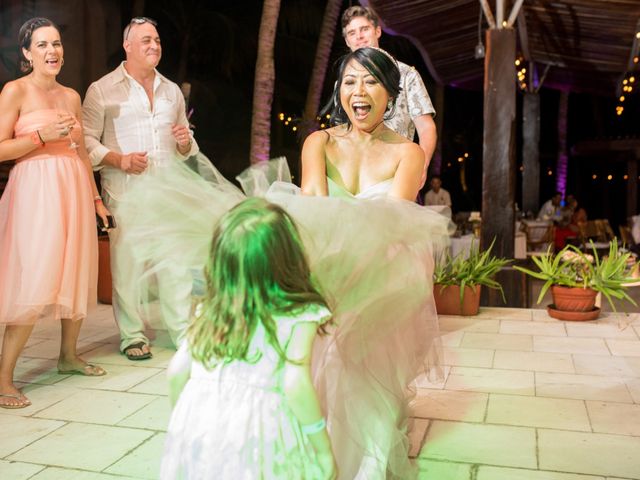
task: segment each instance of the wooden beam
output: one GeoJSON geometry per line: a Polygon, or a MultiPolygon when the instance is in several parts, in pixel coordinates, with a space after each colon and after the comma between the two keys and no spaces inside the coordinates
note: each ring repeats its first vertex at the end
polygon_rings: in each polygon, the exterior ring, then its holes
{"type": "Polygon", "coordinates": [[[487,0],[479,0],[483,10],[485,17],[486,18],[489,25],[490,29],[495,29],[496,27],[496,22],[493,15],[490,7],[487,0]]]}
{"type": "Polygon", "coordinates": [[[507,21],[507,28],[511,28],[515,22],[517,17],[519,16],[523,2],[523,0],[516,0],[513,6],[507,21]]]}
{"type": "Polygon", "coordinates": [[[504,17],[504,11],[505,9],[504,0],[496,0],[496,23],[497,27],[495,28],[501,29],[505,27],[503,27],[504,17]]]}
{"type": "Polygon", "coordinates": [[[530,60],[531,58],[529,48],[529,44],[528,33],[525,14],[523,8],[519,12],[518,17],[517,28],[520,42],[520,46],[525,60],[530,60]]]}
{"type": "Polygon", "coordinates": [[[513,76],[516,42],[516,35],[514,29],[491,29],[486,32],[487,53],[485,60],[483,155],[482,212],[482,245],[485,249],[496,238],[493,254],[513,259],[514,252],[515,222],[515,139],[516,83],[513,76]]]}

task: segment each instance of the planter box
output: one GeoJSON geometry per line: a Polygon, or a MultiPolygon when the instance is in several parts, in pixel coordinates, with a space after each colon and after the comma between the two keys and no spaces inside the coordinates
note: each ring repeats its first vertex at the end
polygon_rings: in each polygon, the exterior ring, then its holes
{"type": "Polygon", "coordinates": [[[108,235],[98,236],[98,251],[99,255],[98,264],[98,278],[97,293],[98,301],[105,304],[112,304],[112,277],[110,267],[110,245],[108,235]]]}
{"type": "Polygon", "coordinates": [[[479,308],[481,289],[480,285],[475,285],[475,292],[471,287],[467,286],[465,288],[463,302],[460,302],[460,287],[457,285],[446,286],[439,284],[434,284],[434,295],[437,313],[441,315],[457,315],[470,316],[478,314],[479,308]]]}

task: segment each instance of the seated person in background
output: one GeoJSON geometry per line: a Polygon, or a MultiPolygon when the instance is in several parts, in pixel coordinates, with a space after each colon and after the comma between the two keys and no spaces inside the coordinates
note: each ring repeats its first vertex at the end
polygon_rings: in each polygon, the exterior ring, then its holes
{"type": "Polygon", "coordinates": [[[561,217],[558,223],[558,226],[563,227],[568,227],[571,222],[572,217],[578,205],[576,198],[570,194],[565,196],[565,205],[561,208],[560,213],[561,217]]]}
{"type": "Polygon", "coordinates": [[[577,238],[580,234],[580,226],[586,224],[587,220],[586,210],[580,206],[574,196],[568,194],[567,199],[567,204],[562,210],[562,217],[561,224],[555,230],[555,245],[556,251],[563,248],[566,244],[568,239],[577,238]],[[568,215],[569,218],[568,223],[564,223],[568,215]]]}
{"type": "Polygon", "coordinates": [[[538,214],[537,220],[551,220],[558,223],[561,219],[561,209],[560,205],[562,197],[562,192],[556,192],[553,197],[543,204],[538,214]]]}
{"type": "Polygon", "coordinates": [[[451,198],[449,192],[441,187],[442,183],[440,176],[433,176],[430,181],[431,189],[425,194],[424,199],[424,205],[429,206],[444,206],[451,207],[452,205],[451,198]]]}

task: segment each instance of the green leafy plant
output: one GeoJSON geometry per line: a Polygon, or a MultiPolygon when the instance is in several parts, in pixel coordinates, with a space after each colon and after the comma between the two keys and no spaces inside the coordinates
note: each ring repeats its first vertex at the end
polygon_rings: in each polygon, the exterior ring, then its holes
{"type": "Polygon", "coordinates": [[[475,286],[480,285],[499,290],[506,304],[506,301],[502,287],[494,278],[499,270],[510,263],[510,260],[490,255],[495,242],[495,238],[487,250],[481,251],[472,247],[469,256],[465,257],[462,253],[452,257],[447,253],[445,257],[437,263],[434,269],[434,284],[442,285],[442,290],[448,286],[456,285],[460,286],[460,303],[463,304],[465,287],[468,286],[475,292],[475,286]]]}
{"type": "Polygon", "coordinates": [[[630,276],[629,259],[632,255],[628,252],[620,252],[616,238],[610,243],[608,255],[600,258],[593,244],[591,243],[592,255],[584,252],[575,246],[569,244],[556,254],[551,253],[550,248],[545,255],[531,257],[538,268],[538,272],[519,266],[513,267],[528,275],[544,281],[537,303],[541,302],[545,294],[552,285],[556,285],[568,287],[590,288],[600,293],[606,297],[613,310],[617,311],[612,298],[627,300],[634,305],[638,305],[626,292],[626,284],[638,281],[630,276]]]}

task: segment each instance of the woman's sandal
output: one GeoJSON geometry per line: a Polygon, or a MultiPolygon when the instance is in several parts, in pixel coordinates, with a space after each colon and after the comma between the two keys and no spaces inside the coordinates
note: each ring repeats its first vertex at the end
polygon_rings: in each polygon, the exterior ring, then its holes
{"type": "Polygon", "coordinates": [[[12,398],[17,400],[21,403],[13,404],[6,404],[0,403],[0,408],[11,409],[18,409],[25,408],[31,405],[31,403],[26,397],[22,395],[8,394],[0,394],[0,398],[12,398]]]}
{"type": "Polygon", "coordinates": [[[68,370],[64,370],[58,369],[58,373],[61,374],[79,375],[86,376],[103,376],[107,373],[102,367],[87,363],[87,364],[82,367],[68,370]]]}

